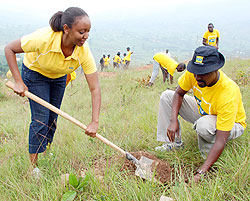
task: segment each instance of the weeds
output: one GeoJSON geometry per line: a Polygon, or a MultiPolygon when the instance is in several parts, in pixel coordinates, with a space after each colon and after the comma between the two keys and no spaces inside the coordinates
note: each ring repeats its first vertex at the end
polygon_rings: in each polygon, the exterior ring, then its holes
{"type": "MultiPolygon", "coordinates": [[[[159,200],[162,194],[177,200],[250,200],[249,194],[250,190],[249,129],[246,129],[244,135],[228,144],[219,160],[215,165],[217,170],[208,178],[203,180],[200,184],[186,183],[180,171],[185,171],[189,180],[193,177],[192,172],[204,162],[199,153],[196,135],[190,124],[181,119],[182,130],[185,149],[178,152],[155,152],[154,148],[159,145],[156,139],[158,107],[161,93],[169,87],[168,83],[162,84],[161,74],[156,80],[153,88],[144,87],[148,79],[148,75],[152,73],[152,69],[146,69],[142,71],[129,70],[125,71],[116,71],[113,77],[99,76],[102,93],[102,104],[99,129],[100,134],[124,149],[132,152],[145,150],[151,152],[159,158],[168,162],[174,169],[175,181],[165,186],[152,183],[120,171],[120,161],[114,161],[109,168],[103,170],[104,174],[100,176],[98,171],[94,167],[99,160],[118,154],[107,146],[95,139],[85,135],[83,130],[64,119],[58,118],[58,126],[51,149],[54,155],[48,159],[49,156],[39,157],[38,164],[43,176],[38,182],[29,174],[28,135],[30,117],[29,104],[23,104],[24,99],[13,95],[5,95],[5,101],[0,101],[0,200],[115,200],[137,200],[141,201],[148,200],[159,200]],[[61,175],[66,172],[72,173],[66,186],[61,184],[61,175]],[[79,176],[82,169],[87,170],[88,174],[83,179],[79,176]]],[[[62,110],[74,117],[83,123],[88,124],[91,120],[91,100],[89,90],[83,76],[79,76],[74,82],[73,87],[68,86],[62,105],[62,110]]],[[[243,80],[241,87],[246,114],[250,113],[249,76],[248,65],[249,61],[229,61],[223,69],[229,77],[243,80]],[[239,66],[236,70],[233,66],[239,66]]],[[[175,73],[173,88],[177,86],[177,80],[180,74],[175,73]]],[[[5,87],[0,83],[1,94],[5,94],[5,87]]],[[[250,124],[249,119],[247,115],[247,123],[250,124]]],[[[98,166],[100,170],[103,166],[98,166]]]]}

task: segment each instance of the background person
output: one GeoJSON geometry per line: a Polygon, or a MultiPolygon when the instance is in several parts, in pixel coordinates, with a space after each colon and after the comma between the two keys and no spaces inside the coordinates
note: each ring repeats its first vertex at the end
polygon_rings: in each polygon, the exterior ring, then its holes
{"type": "Polygon", "coordinates": [[[120,52],[118,52],[116,56],[115,54],[115,57],[113,59],[113,67],[115,68],[119,68],[121,63],[120,52]]]}
{"type": "Polygon", "coordinates": [[[170,53],[168,49],[166,49],[166,52],[167,56],[171,57],[170,53]]]}
{"type": "MultiPolygon", "coordinates": [[[[92,102],[92,120],[88,125],[85,133],[94,137],[98,129],[98,125],[101,102],[101,93],[94,59],[87,43],[85,42],[88,38],[91,27],[91,22],[86,12],[80,8],[76,7],[70,7],[63,12],[59,11],[52,16],[50,20],[50,28],[39,29],[35,32],[13,41],[8,44],[5,48],[5,53],[8,64],[15,81],[14,88],[14,92],[21,96],[25,96],[24,92],[27,90],[58,108],[60,108],[65,89],[67,75],[75,71],[78,67],[82,66],[91,94],[92,102]],[[25,53],[22,69],[22,77],[18,69],[15,53],[25,53]]],[[[29,132],[29,146],[30,160],[34,167],[37,165],[38,154],[44,152],[48,144],[52,143],[56,127],[56,123],[58,115],[48,109],[29,99],[31,111],[31,122],[29,132]]],[[[32,171],[36,173],[39,169],[37,167],[32,171]]]]}
{"type": "Polygon", "coordinates": [[[109,65],[110,60],[107,55],[107,57],[106,57],[105,55],[104,60],[104,69],[107,69],[109,65]]]}
{"type": "Polygon", "coordinates": [[[100,63],[101,71],[103,71],[104,67],[104,65],[105,55],[102,55],[104,56],[100,59],[100,63]]]}
{"type": "Polygon", "coordinates": [[[173,76],[176,69],[179,72],[181,72],[185,70],[186,66],[184,63],[180,63],[178,64],[175,60],[170,57],[164,52],[159,52],[161,53],[156,53],[153,58],[153,71],[148,85],[151,86],[153,85],[156,78],[159,72],[159,68],[161,68],[163,76],[163,83],[165,83],[166,79],[168,76],[169,73],[170,75],[170,82],[172,85],[173,81],[173,76]]]}
{"type": "Polygon", "coordinates": [[[126,69],[128,69],[131,61],[131,56],[133,53],[134,52],[130,51],[130,47],[125,48],[127,49],[127,51],[126,56],[127,54],[126,59],[126,69]]]}
{"type": "Polygon", "coordinates": [[[203,45],[208,46],[213,46],[217,48],[218,50],[219,39],[220,35],[218,30],[214,29],[214,25],[211,23],[209,23],[208,26],[208,30],[204,33],[203,40],[203,45]]]}
{"type": "Polygon", "coordinates": [[[126,53],[123,54],[122,65],[125,70],[126,68],[126,64],[127,58],[126,53]]]}
{"type": "Polygon", "coordinates": [[[108,67],[110,67],[110,60],[111,62],[110,58],[110,54],[108,54],[107,57],[108,67]]]}
{"type": "Polygon", "coordinates": [[[193,128],[195,129],[198,136],[198,143],[199,149],[205,161],[198,171],[193,179],[198,182],[201,178],[219,158],[226,145],[227,141],[238,137],[242,135],[246,126],[245,121],[246,117],[240,90],[237,84],[223,73],[219,68],[222,68],[225,62],[224,56],[214,47],[207,46],[203,46],[196,49],[192,59],[188,64],[186,72],[177,80],[179,85],[175,91],[167,90],[161,94],[159,109],[157,131],[157,140],[166,143],[161,146],[156,148],[156,150],[169,150],[182,148],[181,131],[178,119],[178,114],[187,121],[193,124],[193,128]],[[192,89],[194,98],[185,94],[192,89]]]}

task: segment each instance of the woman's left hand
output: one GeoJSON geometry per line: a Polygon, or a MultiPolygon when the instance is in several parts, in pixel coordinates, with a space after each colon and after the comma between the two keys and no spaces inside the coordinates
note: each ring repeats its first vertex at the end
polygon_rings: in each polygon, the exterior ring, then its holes
{"type": "Polygon", "coordinates": [[[85,135],[86,134],[92,137],[96,137],[96,134],[98,130],[98,123],[94,122],[91,122],[87,127],[85,131],[85,135]]]}

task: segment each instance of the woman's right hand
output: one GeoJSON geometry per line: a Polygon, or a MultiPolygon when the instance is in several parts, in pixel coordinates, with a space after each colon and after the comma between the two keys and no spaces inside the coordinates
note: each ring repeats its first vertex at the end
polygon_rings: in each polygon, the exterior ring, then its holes
{"type": "Polygon", "coordinates": [[[23,92],[28,91],[28,89],[26,85],[25,86],[24,82],[15,82],[14,87],[14,93],[18,94],[20,96],[24,97],[25,95],[25,93],[23,92]]]}

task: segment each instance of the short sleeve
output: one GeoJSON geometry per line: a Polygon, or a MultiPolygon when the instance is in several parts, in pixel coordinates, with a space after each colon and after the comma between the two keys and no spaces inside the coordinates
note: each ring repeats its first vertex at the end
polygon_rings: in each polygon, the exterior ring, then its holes
{"type": "Polygon", "coordinates": [[[178,83],[181,88],[186,91],[188,91],[192,88],[193,84],[191,76],[193,76],[193,74],[187,71],[178,79],[178,83]]]}
{"type": "Polygon", "coordinates": [[[93,56],[87,43],[85,43],[84,46],[84,53],[83,58],[82,56],[81,66],[85,74],[91,74],[97,71],[96,64],[93,56]]]}
{"type": "Polygon", "coordinates": [[[234,125],[236,119],[238,103],[234,101],[230,101],[232,102],[227,102],[226,104],[222,104],[218,107],[217,116],[216,128],[217,130],[226,131],[231,131],[234,125]]]}
{"type": "Polygon", "coordinates": [[[26,35],[21,38],[21,47],[25,53],[31,52],[35,52],[39,51],[39,48],[42,47],[43,47],[44,43],[43,37],[44,39],[44,33],[47,32],[48,28],[42,28],[44,29],[40,29],[30,34],[26,35]]]}
{"type": "Polygon", "coordinates": [[[37,47],[39,46],[38,42],[39,44],[39,39],[37,39],[31,34],[29,35],[23,36],[21,39],[21,47],[25,53],[32,52],[33,52],[37,51],[37,47]]]}
{"type": "Polygon", "coordinates": [[[221,37],[220,36],[218,29],[217,32],[217,38],[221,37]]]}
{"type": "Polygon", "coordinates": [[[208,39],[208,35],[206,31],[203,36],[203,38],[208,39]]]}

